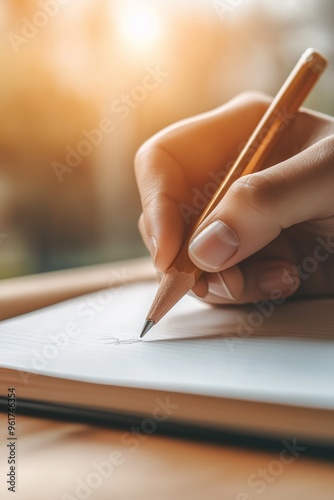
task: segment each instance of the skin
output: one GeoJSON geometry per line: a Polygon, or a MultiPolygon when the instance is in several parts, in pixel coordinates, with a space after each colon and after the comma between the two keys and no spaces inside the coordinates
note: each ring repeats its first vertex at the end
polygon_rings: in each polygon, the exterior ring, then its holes
{"type": "MultiPolygon", "coordinates": [[[[235,252],[223,263],[215,268],[198,261],[193,253],[188,255],[204,272],[192,291],[200,298],[210,303],[246,303],[271,298],[277,291],[284,296],[315,296],[334,295],[334,118],[302,109],[293,120],[289,120],[261,171],[241,178],[233,184],[219,205],[195,233],[194,238],[213,221],[221,221],[231,229],[240,243],[235,252]],[[220,286],[219,275],[227,286],[220,286]],[[327,241],[327,246],[319,245],[319,241],[327,241]]],[[[206,193],[214,172],[221,172],[229,168],[253,130],[270,102],[270,98],[263,94],[250,92],[241,94],[215,110],[184,120],[165,129],[144,143],[138,151],[135,160],[135,170],[143,207],[139,222],[140,232],[158,270],[164,273],[176,256],[187,232],[199,214],[198,193],[206,193]],[[185,205],[195,212],[191,221],[184,213],[185,205]]],[[[223,242],[214,248],[215,255],[223,254],[226,249],[223,242]]]]}

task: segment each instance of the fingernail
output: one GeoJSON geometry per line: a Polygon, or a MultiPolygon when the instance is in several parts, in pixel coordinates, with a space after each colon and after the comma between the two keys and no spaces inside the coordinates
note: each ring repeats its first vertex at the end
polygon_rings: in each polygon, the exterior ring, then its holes
{"type": "Polygon", "coordinates": [[[258,284],[261,290],[267,293],[271,293],[275,290],[279,290],[283,293],[291,292],[291,291],[296,289],[299,285],[299,280],[298,276],[288,269],[282,266],[277,266],[265,271],[261,274],[258,280],[258,284]]]}
{"type": "Polygon", "coordinates": [[[205,268],[209,271],[218,271],[223,265],[237,250],[239,246],[239,241],[235,233],[225,224],[221,220],[213,222],[191,241],[189,248],[189,253],[195,263],[197,262],[200,266],[205,268]]]}
{"type": "Polygon", "coordinates": [[[224,298],[231,300],[235,300],[224,280],[220,273],[214,273],[208,277],[208,289],[209,293],[211,293],[219,297],[224,298]]]}
{"type": "Polygon", "coordinates": [[[153,259],[154,263],[155,261],[158,249],[157,242],[154,236],[153,235],[149,235],[149,240],[148,242],[149,246],[149,250],[153,259]]]}

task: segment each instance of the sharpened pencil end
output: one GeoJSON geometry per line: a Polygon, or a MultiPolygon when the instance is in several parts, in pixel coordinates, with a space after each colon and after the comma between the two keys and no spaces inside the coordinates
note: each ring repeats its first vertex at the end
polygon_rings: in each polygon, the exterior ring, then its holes
{"type": "Polygon", "coordinates": [[[144,325],[143,329],[140,335],[140,338],[143,338],[149,330],[153,327],[154,323],[152,320],[147,320],[144,325]]]}

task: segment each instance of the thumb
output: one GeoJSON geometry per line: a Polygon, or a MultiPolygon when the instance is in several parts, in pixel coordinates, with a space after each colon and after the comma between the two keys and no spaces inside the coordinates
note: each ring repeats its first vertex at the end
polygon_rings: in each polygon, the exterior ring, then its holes
{"type": "Polygon", "coordinates": [[[234,183],[216,208],[199,227],[189,243],[189,256],[196,266],[205,271],[212,272],[222,271],[242,261],[267,245],[279,235],[281,230],[305,221],[325,218],[334,214],[333,184],[334,180],[333,159],[333,141],[331,137],[327,137],[291,158],[263,171],[242,177],[234,183]]]}

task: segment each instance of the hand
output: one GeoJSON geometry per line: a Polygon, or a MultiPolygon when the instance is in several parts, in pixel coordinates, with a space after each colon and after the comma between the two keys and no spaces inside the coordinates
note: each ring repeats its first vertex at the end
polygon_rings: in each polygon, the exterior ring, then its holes
{"type": "MultiPolygon", "coordinates": [[[[308,296],[334,294],[334,118],[302,109],[293,120],[288,121],[279,139],[261,171],[241,178],[233,184],[219,205],[197,230],[190,243],[189,255],[195,265],[205,271],[193,289],[197,296],[210,303],[251,302],[282,296],[287,297],[293,294],[308,296]]],[[[172,125],[154,136],[142,145],[136,155],[135,167],[143,208],[139,223],[140,232],[158,270],[164,273],[180,250],[186,233],[209,201],[269,104],[270,98],[258,93],[243,93],[217,109],[172,125]]]]}

